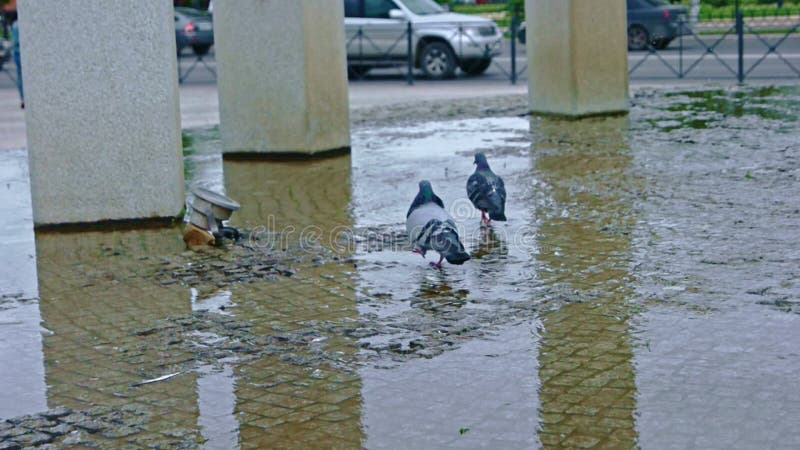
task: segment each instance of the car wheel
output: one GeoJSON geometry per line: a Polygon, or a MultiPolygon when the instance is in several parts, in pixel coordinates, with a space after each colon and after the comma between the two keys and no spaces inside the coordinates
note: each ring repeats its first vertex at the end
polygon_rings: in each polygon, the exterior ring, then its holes
{"type": "Polygon", "coordinates": [[[648,48],[649,44],[649,34],[646,29],[638,25],[634,25],[629,28],[628,33],[628,46],[629,50],[644,50],[648,48]]]}
{"type": "Polygon", "coordinates": [[[456,58],[451,48],[447,44],[440,42],[430,42],[423,47],[420,59],[420,65],[426,76],[432,79],[443,79],[454,77],[456,66],[456,58]]]}
{"type": "Polygon", "coordinates": [[[484,59],[471,60],[463,61],[460,66],[461,70],[467,74],[472,76],[479,75],[485,72],[491,64],[492,60],[491,58],[482,58],[484,59]]]}
{"type": "Polygon", "coordinates": [[[665,49],[671,42],[673,40],[666,38],[661,38],[663,39],[659,39],[655,40],[653,44],[656,49],[661,50],[665,49]]]}
{"type": "Polygon", "coordinates": [[[193,50],[196,55],[201,56],[207,54],[211,46],[207,44],[195,44],[191,46],[193,50]]]}
{"type": "Polygon", "coordinates": [[[356,65],[348,66],[348,79],[358,79],[362,78],[371,70],[371,66],[356,65]]]}

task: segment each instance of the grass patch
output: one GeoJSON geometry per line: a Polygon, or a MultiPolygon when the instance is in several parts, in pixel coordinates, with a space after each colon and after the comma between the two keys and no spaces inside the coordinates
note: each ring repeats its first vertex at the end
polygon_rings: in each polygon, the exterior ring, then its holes
{"type": "MultiPolygon", "coordinates": [[[[783,35],[788,33],[793,30],[790,28],[769,28],[765,29],[756,29],[757,33],[761,35],[767,34],[778,35],[783,35]]],[[[726,30],[702,30],[700,31],[696,31],[697,34],[702,35],[720,35],[724,34],[726,30]]],[[[753,35],[749,31],[744,34],[747,35],[753,35]]],[[[729,34],[733,37],[736,37],[736,34],[729,34]]]]}
{"type": "MultiPolygon", "coordinates": [[[[778,8],[776,4],[743,4],[740,8],[746,19],[765,18],[778,18],[790,16],[800,16],[800,2],[785,2],[782,8],[778,8]]],[[[474,15],[492,15],[497,22],[499,26],[506,27],[510,26],[510,18],[509,5],[505,3],[490,3],[488,4],[454,4],[450,6],[452,12],[474,15]],[[495,15],[504,14],[503,19],[498,19],[495,15]]],[[[716,6],[703,3],[700,7],[699,17],[700,21],[735,19],[735,9],[734,5],[716,6]]],[[[673,0],[673,3],[684,5],[689,11],[691,0],[683,0],[679,2],[673,0]]],[[[521,12],[522,20],[524,20],[524,8],[521,12]]]]}
{"type": "Polygon", "coordinates": [[[188,133],[186,131],[182,131],[181,139],[182,141],[182,149],[186,149],[190,148],[193,144],[193,137],[188,133]]]}
{"type": "Polygon", "coordinates": [[[508,5],[504,3],[492,3],[488,4],[472,4],[454,5],[450,7],[453,12],[467,14],[474,14],[478,15],[483,14],[488,14],[504,12],[508,11],[508,5]]]}

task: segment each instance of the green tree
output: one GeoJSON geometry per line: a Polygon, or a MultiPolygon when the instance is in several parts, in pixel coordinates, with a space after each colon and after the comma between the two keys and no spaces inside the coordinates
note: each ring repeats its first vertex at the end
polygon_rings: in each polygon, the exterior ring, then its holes
{"type": "Polygon", "coordinates": [[[524,21],[525,17],[525,0],[508,0],[508,8],[512,18],[516,12],[518,14],[520,22],[524,21]]]}

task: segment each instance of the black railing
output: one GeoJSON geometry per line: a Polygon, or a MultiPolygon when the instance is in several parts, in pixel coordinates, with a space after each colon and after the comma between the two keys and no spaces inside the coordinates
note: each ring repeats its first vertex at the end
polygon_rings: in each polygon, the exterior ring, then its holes
{"type": "Polygon", "coordinates": [[[215,82],[217,78],[215,67],[212,67],[204,58],[208,58],[208,54],[200,54],[193,52],[189,55],[182,55],[178,53],[177,67],[178,69],[178,81],[182,84],[194,70],[201,66],[210,73],[215,82]],[[187,68],[182,67],[182,59],[189,59],[190,62],[187,68]]]}
{"type": "MultiPolygon", "coordinates": [[[[370,26],[346,27],[347,38],[346,43],[348,74],[351,79],[364,79],[370,71],[384,77],[396,77],[411,85],[419,78],[433,79],[460,76],[473,76],[486,73],[489,79],[504,79],[515,85],[528,69],[524,45],[520,45],[523,11],[515,10],[506,16],[508,29],[499,29],[489,23],[459,22],[428,24],[399,21],[370,26]]],[[[800,77],[800,16],[786,15],[767,17],[752,17],[740,9],[726,19],[688,21],[681,15],[676,23],[677,31],[672,37],[651,36],[642,51],[629,51],[629,74],[632,79],[686,78],[703,79],[735,79],[740,83],[755,77],[800,77]],[[794,50],[785,50],[792,45],[794,50]]],[[[216,80],[215,64],[207,62],[207,57],[192,54],[178,58],[179,81],[184,82],[197,68],[203,68],[216,80]]]]}
{"type": "Polygon", "coordinates": [[[773,55],[781,64],[772,64],[768,73],[762,74],[772,78],[785,77],[800,77],[800,56],[796,53],[788,56],[781,52],[781,47],[791,43],[800,44],[800,32],[800,17],[778,16],[767,18],[748,17],[740,10],[726,20],[705,21],[693,24],[682,19],[677,24],[678,31],[673,45],[669,48],[656,48],[656,40],[650,43],[641,57],[636,57],[642,53],[630,51],[629,76],[660,77],[665,74],[655,71],[652,65],[646,62],[656,60],[667,69],[666,76],[682,79],[690,77],[707,78],[731,77],[743,84],[747,78],[756,77],[754,71],[773,55]],[[713,62],[714,66],[724,69],[721,76],[708,62],[713,62]],[[705,72],[699,74],[698,67],[705,62],[705,72]],[[727,47],[727,52],[723,53],[722,47],[727,47]]]}

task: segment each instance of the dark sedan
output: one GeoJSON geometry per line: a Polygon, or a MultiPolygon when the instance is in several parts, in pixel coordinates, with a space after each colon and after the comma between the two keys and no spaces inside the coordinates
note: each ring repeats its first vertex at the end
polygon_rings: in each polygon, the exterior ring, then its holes
{"type": "MultiPolygon", "coordinates": [[[[687,18],[687,11],[685,7],[672,5],[664,0],[627,0],[628,49],[633,50],[646,50],[650,44],[657,49],[665,49],[671,41],[681,35],[690,34],[687,18]]],[[[520,42],[525,43],[525,23],[523,22],[520,27],[517,36],[520,42]]]]}
{"type": "Polygon", "coordinates": [[[628,40],[628,49],[633,50],[646,50],[650,44],[657,49],[665,49],[671,41],[681,35],[689,34],[686,8],[682,6],[672,5],[665,0],[627,0],[628,40]]]}
{"type": "Polygon", "coordinates": [[[207,53],[214,42],[213,31],[212,16],[208,12],[184,7],[175,7],[175,23],[177,50],[179,55],[185,47],[191,47],[196,54],[203,55],[207,53]]]}

